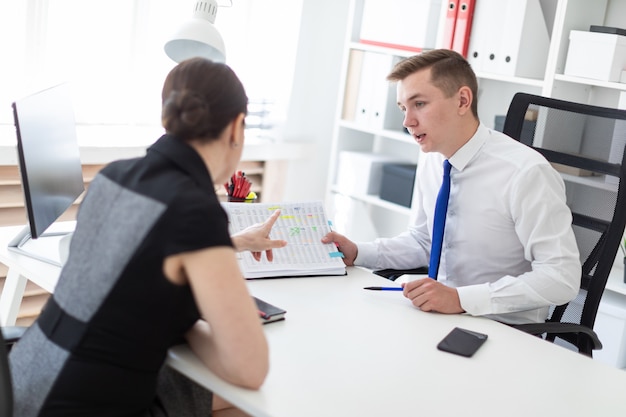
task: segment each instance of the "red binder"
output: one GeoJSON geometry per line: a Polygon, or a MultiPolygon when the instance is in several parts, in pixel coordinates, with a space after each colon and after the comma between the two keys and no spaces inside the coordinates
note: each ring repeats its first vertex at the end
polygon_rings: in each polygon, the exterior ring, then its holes
{"type": "Polygon", "coordinates": [[[448,2],[448,6],[445,23],[443,41],[442,48],[448,49],[452,49],[455,29],[457,17],[458,6],[459,0],[451,0],[448,2]]]}
{"type": "Polygon", "coordinates": [[[467,58],[467,57],[472,21],[476,0],[459,0],[457,16],[452,46],[452,49],[461,54],[467,58]]]}

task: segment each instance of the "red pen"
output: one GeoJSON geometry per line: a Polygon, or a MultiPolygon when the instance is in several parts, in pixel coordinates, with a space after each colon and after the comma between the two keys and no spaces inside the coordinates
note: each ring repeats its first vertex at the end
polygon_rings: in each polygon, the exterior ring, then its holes
{"type": "Polygon", "coordinates": [[[240,198],[244,198],[248,195],[247,194],[245,191],[246,188],[249,182],[246,176],[245,177],[245,172],[242,172],[241,175],[241,182],[242,180],[240,191],[240,198]]]}
{"type": "Polygon", "coordinates": [[[240,198],[241,196],[240,197],[242,182],[242,172],[238,170],[236,178],[235,191],[235,197],[240,198]]]}

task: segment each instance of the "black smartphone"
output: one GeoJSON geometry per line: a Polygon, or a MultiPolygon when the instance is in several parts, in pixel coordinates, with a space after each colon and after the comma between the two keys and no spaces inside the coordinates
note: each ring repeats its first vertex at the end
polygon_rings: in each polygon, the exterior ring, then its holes
{"type": "Polygon", "coordinates": [[[445,337],[440,341],[437,347],[440,350],[452,353],[467,357],[471,357],[489,337],[485,334],[480,333],[457,327],[456,327],[445,337]]]}

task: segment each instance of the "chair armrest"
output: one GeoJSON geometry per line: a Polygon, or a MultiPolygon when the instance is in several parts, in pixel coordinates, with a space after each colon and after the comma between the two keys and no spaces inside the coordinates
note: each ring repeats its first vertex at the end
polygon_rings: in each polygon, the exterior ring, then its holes
{"type": "Polygon", "coordinates": [[[592,350],[598,350],[602,349],[602,344],[597,335],[593,330],[585,326],[573,323],[549,322],[544,323],[535,323],[512,325],[510,326],[533,335],[539,335],[546,333],[558,335],[559,334],[584,334],[592,341],[592,350]]]}

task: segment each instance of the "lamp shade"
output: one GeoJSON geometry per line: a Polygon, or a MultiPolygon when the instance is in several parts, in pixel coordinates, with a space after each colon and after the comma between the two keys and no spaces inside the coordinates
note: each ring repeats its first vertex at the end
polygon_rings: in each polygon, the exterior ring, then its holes
{"type": "Polygon", "coordinates": [[[186,59],[194,57],[203,57],[216,62],[225,62],[225,47],[223,39],[214,24],[218,6],[216,0],[198,0],[195,5],[194,12],[192,18],[181,26],[170,38],[164,45],[165,52],[170,58],[176,62],[180,62],[186,59]]]}

